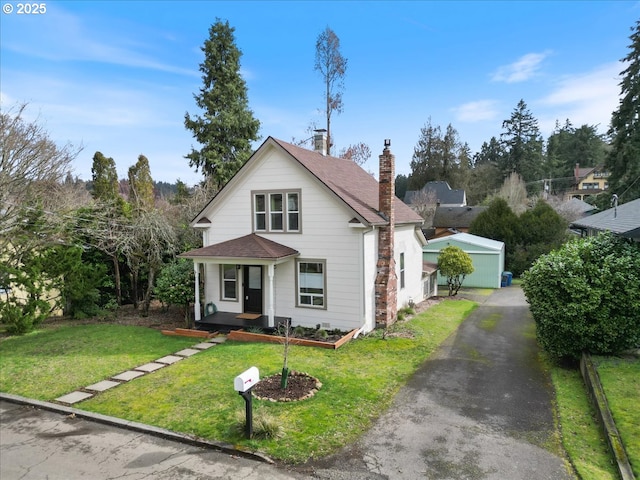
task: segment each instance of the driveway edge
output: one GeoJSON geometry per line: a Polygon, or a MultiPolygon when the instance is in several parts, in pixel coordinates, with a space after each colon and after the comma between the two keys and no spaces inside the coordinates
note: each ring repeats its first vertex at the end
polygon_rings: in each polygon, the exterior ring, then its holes
{"type": "Polygon", "coordinates": [[[597,412],[597,416],[604,431],[608,446],[614,457],[618,471],[622,480],[636,480],[630,464],[628,457],[607,402],[605,394],[598,375],[597,369],[593,363],[591,357],[588,353],[583,353],[580,363],[580,369],[591,400],[597,412]]]}
{"type": "Polygon", "coordinates": [[[187,435],[178,433],[165,429],[101,414],[84,411],[76,408],[61,405],[32,399],[12,394],[0,392],[0,400],[32,407],[66,415],[71,415],[91,421],[150,435],[199,447],[217,450],[231,455],[235,455],[270,464],[276,464],[272,459],[260,453],[242,449],[229,444],[218,442],[213,442],[187,435]]]}

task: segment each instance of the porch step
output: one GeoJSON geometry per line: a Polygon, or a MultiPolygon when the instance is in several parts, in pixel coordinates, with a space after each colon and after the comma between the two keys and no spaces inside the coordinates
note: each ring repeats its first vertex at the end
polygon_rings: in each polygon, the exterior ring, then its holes
{"type": "Polygon", "coordinates": [[[201,338],[210,338],[215,337],[216,333],[200,330],[190,329],[177,328],[173,330],[162,330],[162,334],[170,336],[179,336],[201,338]]]}

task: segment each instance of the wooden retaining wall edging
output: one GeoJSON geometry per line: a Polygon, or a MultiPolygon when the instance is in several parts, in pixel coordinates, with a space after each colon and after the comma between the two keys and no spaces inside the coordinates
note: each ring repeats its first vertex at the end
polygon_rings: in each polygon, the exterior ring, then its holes
{"type": "MultiPolygon", "coordinates": [[[[277,343],[284,344],[284,338],[282,337],[272,335],[252,333],[242,330],[233,330],[227,335],[227,339],[230,340],[253,342],[277,343]]],[[[305,339],[290,337],[289,342],[292,345],[310,346],[331,349],[337,349],[352,338],[359,329],[355,329],[350,332],[334,343],[305,339]]]]}
{"type": "Polygon", "coordinates": [[[580,363],[580,369],[591,400],[596,410],[599,421],[604,431],[607,442],[614,458],[621,480],[636,480],[633,472],[625,449],[608,405],[600,379],[596,368],[592,361],[591,356],[587,353],[583,353],[580,363]]]}

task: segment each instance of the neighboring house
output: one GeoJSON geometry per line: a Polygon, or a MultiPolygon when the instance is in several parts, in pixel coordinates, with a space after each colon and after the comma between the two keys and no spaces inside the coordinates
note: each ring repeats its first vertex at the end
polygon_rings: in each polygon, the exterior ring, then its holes
{"type": "Polygon", "coordinates": [[[458,189],[452,190],[447,181],[434,181],[426,183],[422,189],[415,191],[407,191],[404,198],[404,202],[408,205],[420,203],[432,199],[438,206],[447,207],[461,207],[466,206],[466,192],[462,189],[458,189]]]}
{"type": "MultiPolygon", "coordinates": [[[[469,287],[500,288],[505,262],[505,243],[466,233],[459,233],[450,236],[429,240],[427,245],[423,249],[423,260],[425,261],[437,263],[440,251],[450,245],[458,247],[471,256],[474,272],[466,276],[462,285],[469,287]]],[[[447,284],[446,278],[438,273],[438,284],[443,285],[447,284]]]]}
{"type": "Polygon", "coordinates": [[[594,167],[580,168],[579,164],[576,164],[574,171],[574,187],[572,191],[568,192],[568,197],[583,200],[589,197],[604,192],[608,187],[608,180],[610,173],[601,166],[594,167]]]}
{"type": "Polygon", "coordinates": [[[433,233],[427,236],[428,239],[435,238],[439,238],[452,235],[458,233],[468,233],[471,224],[481,212],[485,211],[488,207],[479,206],[473,207],[469,206],[461,207],[448,207],[440,206],[436,208],[434,217],[432,222],[433,228],[433,233]]]}
{"type": "Polygon", "coordinates": [[[596,235],[601,232],[609,231],[620,236],[633,239],[635,241],[640,241],[640,198],[575,221],[570,226],[570,228],[580,231],[582,235],[589,236],[596,235]]]}
{"type": "MultiPolygon", "coordinates": [[[[269,137],[254,153],[248,161],[192,221],[192,227],[202,230],[204,247],[179,255],[193,260],[197,277],[204,272],[204,305],[214,304],[219,312],[262,315],[267,326],[274,326],[277,318],[291,318],[293,325],[349,330],[358,328],[365,332],[394,322],[398,308],[423,299],[423,274],[422,247],[427,243],[421,231],[422,218],[394,196],[394,159],[387,140],[380,161],[380,182],[352,161],[326,156],[326,134],[320,133],[314,139],[316,150],[312,151],[269,137]]],[[[195,321],[200,320],[200,299],[196,288],[195,321]]]]}

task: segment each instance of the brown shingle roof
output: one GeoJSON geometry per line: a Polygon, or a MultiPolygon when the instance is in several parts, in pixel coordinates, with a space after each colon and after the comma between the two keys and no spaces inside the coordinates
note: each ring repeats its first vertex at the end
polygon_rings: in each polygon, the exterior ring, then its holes
{"type": "Polygon", "coordinates": [[[298,251],[286,246],[259,236],[253,233],[248,235],[223,242],[205,247],[188,251],[179,255],[179,257],[186,258],[214,257],[227,258],[247,258],[276,260],[288,257],[299,255],[298,251]]]}
{"type": "MultiPolygon", "coordinates": [[[[388,222],[378,211],[378,183],[372,175],[368,173],[353,161],[329,156],[325,156],[315,151],[308,150],[277,139],[270,137],[304,167],[367,222],[374,225],[383,225],[388,222]]],[[[415,223],[422,224],[423,219],[399,199],[395,197],[395,220],[397,224],[415,223]]]]}

